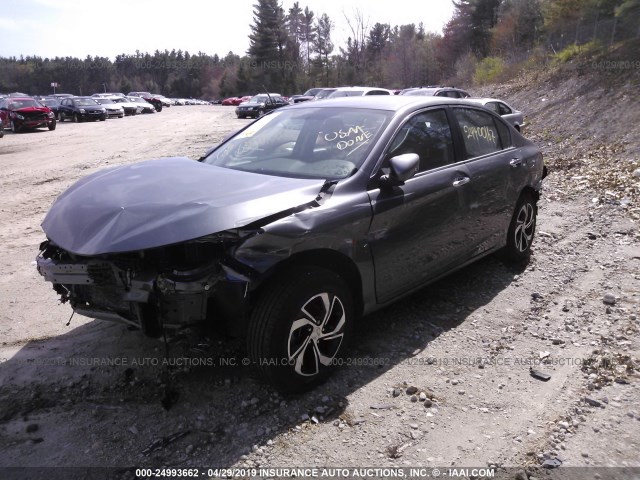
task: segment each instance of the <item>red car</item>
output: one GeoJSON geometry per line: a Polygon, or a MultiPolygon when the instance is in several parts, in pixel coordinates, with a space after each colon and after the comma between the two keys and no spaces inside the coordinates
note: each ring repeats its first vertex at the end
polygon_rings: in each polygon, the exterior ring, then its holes
{"type": "Polygon", "coordinates": [[[15,134],[24,129],[33,129],[46,126],[50,130],[55,130],[56,126],[55,114],[52,110],[33,98],[29,97],[8,97],[0,100],[0,122],[6,127],[10,127],[15,134]]]}
{"type": "Polygon", "coordinates": [[[230,106],[237,105],[236,101],[239,100],[238,97],[230,97],[223,100],[222,99],[221,105],[226,106],[230,106]]]}

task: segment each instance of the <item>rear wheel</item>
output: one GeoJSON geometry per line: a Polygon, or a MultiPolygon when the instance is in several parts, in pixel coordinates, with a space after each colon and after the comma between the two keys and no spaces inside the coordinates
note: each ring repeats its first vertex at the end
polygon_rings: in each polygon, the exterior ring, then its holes
{"type": "Polygon", "coordinates": [[[504,252],[507,259],[514,262],[521,262],[526,261],[530,258],[532,244],[535,232],[537,212],[537,205],[532,193],[525,192],[520,197],[518,201],[508,230],[507,243],[504,252]]]}
{"type": "Polygon", "coordinates": [[[65,116],[64,112],[60,111],[62,112],[59,112],[59,122],[63,122],[65,120],[65,116]]]}
{"type": "Polygon", "coordinates": [[[271,284],[263,291],[252,313],[247,340],[250,358],[268,381],[284,392],[291,393],[309,390],[325,380],[335,368],[348,343],[354,320],[354,308],[350,290],[343,278],[332,271],[316,267],[309,266],[292,269],[271,280],[271,284]]]}

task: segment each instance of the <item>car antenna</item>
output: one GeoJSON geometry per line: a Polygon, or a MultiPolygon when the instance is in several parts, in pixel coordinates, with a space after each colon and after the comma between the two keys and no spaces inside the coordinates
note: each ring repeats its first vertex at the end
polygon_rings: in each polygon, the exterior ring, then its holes
{"type": "Polygon", "coordinates": [[[262,84],[262,88],[266,91],[265,92],[269,99],[270,103],[274,103],[273,102],[271,98],[267,88],[263,85],[262,84]]]}

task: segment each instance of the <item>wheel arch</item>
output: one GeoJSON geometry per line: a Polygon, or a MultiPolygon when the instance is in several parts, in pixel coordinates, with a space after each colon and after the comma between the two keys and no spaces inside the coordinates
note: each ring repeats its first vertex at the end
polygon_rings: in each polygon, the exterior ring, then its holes
{"type": "Polygon", "coordinates": [[[346,255],[337,251],[329,249],[315,249],[299,252],[278,263],[265,272],[255,293],[259,295],[261,290],[268,284],[270,279],[276,276],[286,274],[286,271],[301,265],[308,265],[329,270],[339,275],[344,278],[351,292],[356,312],[356,316],[360,316],[363,312],[364,307],[363,302],[363,291],[362,278],[359,270],[354,261],[346,255]]]}

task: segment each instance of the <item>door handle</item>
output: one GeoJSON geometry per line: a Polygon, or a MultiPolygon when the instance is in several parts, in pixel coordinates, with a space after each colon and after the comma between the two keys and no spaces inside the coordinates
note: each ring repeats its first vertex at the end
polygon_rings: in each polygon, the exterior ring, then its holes
{"type": "Polygon", "coordinates": [[[509,164],[513,167],[517,167],[521,165],[522,163],[522,159],[516,158],[514,158],[510,160],[509,164]]]}
{"type": "Polygon", "coordinates": [[[455,178],[452,185],[455,187],[458,187],[464,185],[470,181],[470,178],[468,177],[458,177],[456,178],[455,178]]]}

